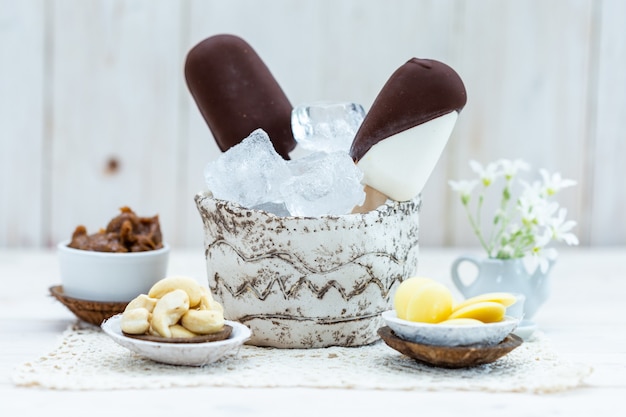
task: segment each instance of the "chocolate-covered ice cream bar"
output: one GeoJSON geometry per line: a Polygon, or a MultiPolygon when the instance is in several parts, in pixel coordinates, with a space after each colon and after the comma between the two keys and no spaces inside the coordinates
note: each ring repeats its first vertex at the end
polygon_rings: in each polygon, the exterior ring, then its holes
{"type": "Polygon", "coordinates": [[[225,34],[208,37],[191,49],[187,56],[185,66],[185,76],[188,87],[202,115],[209,127],[220,149],[224,152],[239,143],[255,130],[261,128],[269,135],[276,150],[283,158],[289,159],[289,153],[296,145],[291,129],[291,118],[292,106],[287,97],[265,64],[249,44],[237,36],[225,34]]]}
{"type": "Polygon", "coordinates": [[[413,58],[395,71],[377,96],[355,136],[350,153],[355,162],[363,170],[366,189],[371,188],[394,200],[405,201],[413,198],[419,194],[433,169],[454,127],[458,114],[466,104],[466,90],[460,77],[453,69],[439,61],[413,58]]]}

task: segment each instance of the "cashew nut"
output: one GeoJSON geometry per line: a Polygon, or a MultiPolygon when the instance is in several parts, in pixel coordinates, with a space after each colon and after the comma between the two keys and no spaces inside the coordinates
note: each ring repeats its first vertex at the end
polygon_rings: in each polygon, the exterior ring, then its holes
{"type": "Polygon", "coordinates": [[[188,295],[190,307],[196,307],[200,302],[202,292],[202,288],[196,280],[192,278],[184,276],[171,276],[163,279],[154,284],[147,295],[152,298],[161,298],[166,294],[177,289],[184,290],[188,295]]]}
{"type": "Polygon", "coordinates": [[[181,276],[173,276],[165,278],[153,285],[148,294],[140,294],[128,304],[122,316],[122,329],[125,333],[136,334],[150,334],[163,337],[192,337],[201,334],[210,334],[220,331],[224,325],[223,307],[220,303],[214,300],[209,288],[201,286],[192,278],[181,276]]]}
{"type": "Polygon", "coordinates": [[[131,310],[137,308],[144,308],[150,312],[152,312],[157,301],[155,298],[151,298],[145,294],[141,294],[129,302],[129,303],[124,310],[131,310]]]}
{"type": "Polygon", "coordinates": [[[218,311],[223,314],[223,308],[221,304],[214,300],[210,291],[207,287],[201,287],[202,291],[202,296],[198,308],[201,310],[213,310],[218,311]]]}
{"type": "Polygon", "coordinates": [[[169,327],[173,338],[189,338],[197,336],[198,335],[194,333],[182,326],[178,324],[176,324],[169,327]]]}
{"type": "Polygon", "coordinates": [[[181,324],[187,329],[198,334],[209,334],[219,332],[224,326],[224,317],[219,311],[211,310],[189,310],[181,317],[181,324]]]}
{"type": "Polygon", "coordinates": [[[151,313],[146,308],[138,307],[139,308],[127,309],[123,312],[120,325],[123,332],[130,334],[144,334],[150,327],[150,319],[151,313]]]}
{"type": "Polygon", "coordinates": [[[211,305],[211,306],[210,310],[219,312],[223,317],[224,310],[223,306],[219,303],[217,301],[213,301],[211,305]]]}
{"type": "Polygon", "coordinates": [[[175,289],[175,290],[168,292],[158,300],[153,311],[152,323],[152,329],[156,331],[160,336],[169,338],[173,336],[169,326],[176,324],[189,309],[189,297],[186,291],[179,289],[175,289]]]}

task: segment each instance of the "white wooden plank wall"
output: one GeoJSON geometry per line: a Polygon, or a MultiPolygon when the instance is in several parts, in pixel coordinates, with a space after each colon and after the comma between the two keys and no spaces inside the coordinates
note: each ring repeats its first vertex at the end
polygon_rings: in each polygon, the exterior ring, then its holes
{"type": "Polygon", "coordinates": [[[455,68],[465,81],[469,98],[456,129],[423,194],[421,245],[475,245],[457,198],[449,190],[446,181],[470,176],[469,158],[485,163],[503,157],[525,159],[536,168],[544,167],[579,181],[577,187],[564,191],[560,200],[579,223],[577,231],[583,245],[626,244],[626,176],[624,128],[626,117],[626,2],[615,0],[531,0],[527,1],[399,0],[385,2],[373,0],[272,1],[62,0],[0,0],[0,247],[46,247],[69,237],[75,226],[82,223],[93,231],[107,223],[121,205],[129,205],[141,215],[159,214],[167,241],[176,246],[202,247],[201,221],[193,203],[193,195],[204,188],[202,167],[220,153],[186,88],[182,70],[187,50],[204,38],[222,32],[236,33],[251,43],[273,72],[294,105],[314,100],[353,100],[368,108],[390,74],[412,56],[440,59],[455,68]]]}

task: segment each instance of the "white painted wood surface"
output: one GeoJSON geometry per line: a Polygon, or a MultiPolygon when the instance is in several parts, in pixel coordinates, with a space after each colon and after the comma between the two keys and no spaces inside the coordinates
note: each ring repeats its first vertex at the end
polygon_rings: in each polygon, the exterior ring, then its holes
{"type": "Polygon", "coordinates": [[[222,32],[236,33],[251,43],[273,72],[294,105],[315,100],[353,100],[368,109],[384,82],[397,67],[413,56],[441,59],[457,70],[466,83],[469,98],[456,129],[423,193],[421,245],[471,245],[475,243],[455,195],[450,192],[446,181],[470,176],[469,158],[485,163],[501,157],[526,159],[536,168],[544,167],[579,181],[577,186],[564,192],[561,201],[580,225],[576,230],[584,245],[626,244],[624,136],[621,124],[626,117],[626,77],[622,76],[626,57],[626,7],[621,0],[488,1],[428,0],[351,0],[304,2],[285,0],[263,2],[248,0],[222,1],[78,0],[0,0],[0,247],[48,247],[69,236],[76,225],[83,224],[93,231],[105,224],[125,204],[144,215],[159,214],[166,239],[174,246],[202,246],[201,224],[192,196],[204,188],[202,167],[220,153],[186,88],[182,70],[187,50],[204,38],[222,32]]]}
{"type": "Polygon", "coordinates": [[[43,1],[16,2],[8,0],[0,0],[0,246],[14,245],[35,246],[42,244],[45,235],[43,215],[44,206],[49,204],[49,194],[43,183],[49,164],[46,154],[49,144],[46,132],[47,115],[45,111],[46,90],[45,79],[45,10],[43,1]]]}

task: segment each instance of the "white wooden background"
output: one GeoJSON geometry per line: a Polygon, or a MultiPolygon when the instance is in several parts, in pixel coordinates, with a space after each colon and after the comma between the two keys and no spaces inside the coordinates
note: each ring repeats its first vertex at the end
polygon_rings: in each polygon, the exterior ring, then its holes
{"type": "Polygon", "coordinates": [[[396,68],[413,56],[438,59],[454,67],[465,81],[469,98],[456,129],[423,194],[421,245],[474,245],[457,197],[448,190],[447,180],[469,176],[468,159],[486,162],[500,158],[524,158],[536,168],[544,167],[579,181],[576,187],[563,192],[561,201],[579,223],[576,231],[583,245],[626,244],[625,160],[626,82],[626,0],[537,0],[517,1],[409,0],[231,1],[103,0],[0,0],[0,247],[48,247],[69,236],[77,224],[84,224],[92,231],[105,224],[122,205],[129,205],[141,215],[159,214],[166,239],[175,246],[202,247],[201,222],[193,201],[194,194],[204,188],[202,167],[220,153],[184,84],[183,65],[187,51],[200,40],[218,33],[235,33],[250,42],[274,73],[293,104],[316,100],[353,100],[367,109],[386,80],[396,68]]]}

